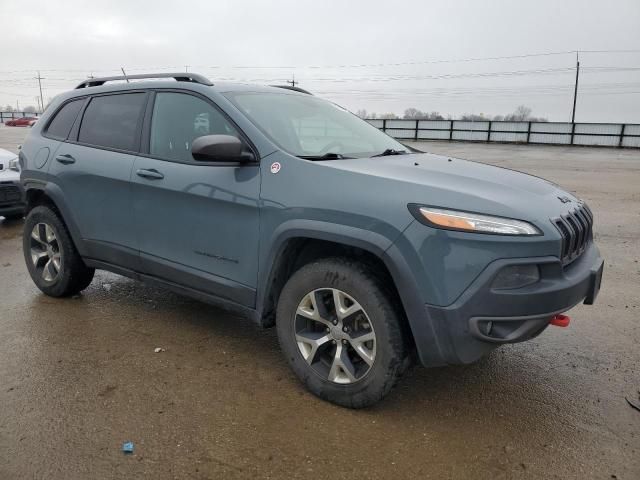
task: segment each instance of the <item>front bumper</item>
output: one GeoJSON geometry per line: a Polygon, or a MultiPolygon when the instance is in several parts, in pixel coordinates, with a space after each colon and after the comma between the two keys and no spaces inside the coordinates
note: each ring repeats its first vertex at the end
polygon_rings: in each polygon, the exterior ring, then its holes
{"type": "Polygon", "coordinates": [[[426,305],[427,314],[437,335],[440,353],[443,364],[461,364],[473,362],[500,344],[525,341],[538,335],[545,329],[554,315],[568,310],[580,302],[592,304],[598,292],[602,273],[603,261],[595,244],[591,242],[580,258],[563,268],[558,257],[540,257],[496,260],[488,266],[453,304],[445,307],[426,305]],[[535,264],[539,266],[541,279],[536,283],[525,287],[509,290],[497,290],[492,287],[492,283],[497,274],[505,267],[520,264],[535,264]]]}
{"type": "Polygon", "coordinates": [[[24,190],[19,181],[2,181],[0,176],[0,216],[11,215],[16,215],[24,212],[26,207],[26,202],[24,190]]]}

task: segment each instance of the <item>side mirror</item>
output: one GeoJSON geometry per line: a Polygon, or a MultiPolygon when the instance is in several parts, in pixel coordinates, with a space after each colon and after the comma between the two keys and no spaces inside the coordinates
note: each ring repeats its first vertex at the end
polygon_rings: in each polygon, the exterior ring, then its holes
{"type": "Polygon", "coordinates": [[[198,161],[227,162],[246,162],[254,159],[253,154],[244,150],[244,145],[241,140],[234,136],[228,135],[207,135],[196,138],[193,142],[191,150],[193,158],[198,161]]]}

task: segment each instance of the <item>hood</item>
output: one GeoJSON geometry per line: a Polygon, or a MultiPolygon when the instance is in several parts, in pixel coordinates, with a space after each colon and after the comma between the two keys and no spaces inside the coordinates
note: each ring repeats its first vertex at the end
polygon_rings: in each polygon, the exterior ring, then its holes
{"type": "MultiPolygon", "coordinates": [[[[7,150],[3,149],[0,148],[0,171],[4,171],[8,169],[8,165],[9,161],[18,157],[18,155],[14,153],[7,150]]],[[[15,172],[13,173],[17,173],[19,172],[15,172]]]]}
{"type": "Polygon", "coordinates": [[[13,170],[9,170],[5,168],[1,171],[0,172],[0,182],[8,182],[6,181],[15,182],[19,182],[20,180],[20,172],[18,172],[13,170]]]}
{"type": "Polygon", "coordinates": [[[416,203],[504,216],[527,220],[543,220],[556,216],[576,206],[577,198],[563,190],[558,186],[544,179],[505,168],[444,156],[429,154],[412,154],[381,157],[327,161],[323,163],[334,168],[375,177],[380,177],[397,182],[396,188],[403,189],[407,203],[416,203]]]}

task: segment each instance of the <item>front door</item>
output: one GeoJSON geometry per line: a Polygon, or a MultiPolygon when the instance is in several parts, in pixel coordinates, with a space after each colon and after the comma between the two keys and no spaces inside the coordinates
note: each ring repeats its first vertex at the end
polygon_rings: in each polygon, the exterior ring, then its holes
{"type": "Polygon", "coordinates": [[[253,306],[257,279],[259,219],[258,206],[260,173],[259,164],[219,164],[194,161],[191,155],[191,145],[194,139],[202,135],[219,134],[241,136],[235,126],[214,106],[207,100],[190,94],[174,92],[158,92],[155,96],[150,124],[148,154],[135,159],[132,178],[133,192],[133,210],[143,272],[175,283],[247,306],[253,306]]]}

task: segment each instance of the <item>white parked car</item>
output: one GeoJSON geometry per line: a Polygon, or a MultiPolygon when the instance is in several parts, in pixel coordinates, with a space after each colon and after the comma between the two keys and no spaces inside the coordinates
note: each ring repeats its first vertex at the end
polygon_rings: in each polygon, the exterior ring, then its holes
{"type": "Polygon", "coordinates": [[[8,219],[15,219],[22,218],[24,214],[25,204],[25,198],[24,191],[20,183],[20,168],[18,156],[14,153],[0,148],[0,215],[8,219]]]}

